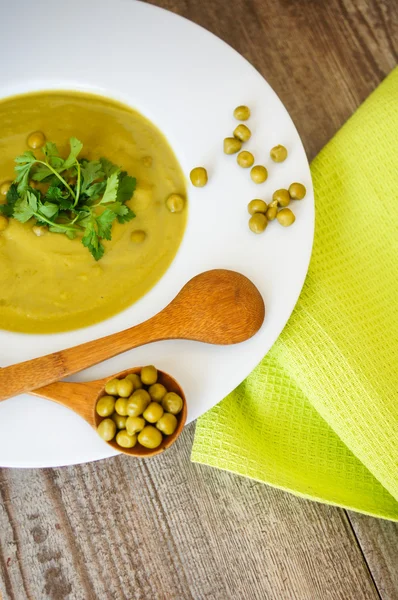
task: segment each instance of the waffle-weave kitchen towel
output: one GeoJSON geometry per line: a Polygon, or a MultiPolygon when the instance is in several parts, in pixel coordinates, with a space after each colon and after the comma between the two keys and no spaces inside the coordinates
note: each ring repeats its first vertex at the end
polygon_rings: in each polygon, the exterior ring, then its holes
{"type": "Polygon", "coordinates": [[[309,498],[398,521],[398,67],[372,94],[314,160],[311,166],[316,202],[316,223],[313,253],[307,278],[295,310],[276,344],[249,377],[232,393],[198,421],[192,455],[194,461],[235,472],[309,498]]]}

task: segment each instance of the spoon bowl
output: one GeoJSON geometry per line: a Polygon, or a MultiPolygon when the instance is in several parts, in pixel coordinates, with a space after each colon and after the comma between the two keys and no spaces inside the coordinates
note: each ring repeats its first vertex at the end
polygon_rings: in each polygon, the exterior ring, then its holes
{"type": "MultiPolygon", "coordinates": [[[[105,389],[106,384],[114,378],[121,379],[132,373],[140,374],[142,367],[135,367],[105,378],[104,379],[82,383],[66,382],[57,382],[31,392],[33,394],[59,403],[73,410],[82,417],[96,430],[101,421],[105,418],[97,414],[96,407],[98,400],[106,394],[105,389]]],[[[183,408],[177,416],[177,427],[173,434],[164,437],[161,443],[156,449],[149,449],[142,446],[138,443],[132,448],[124,448],[119,446],[114,439],[106,443],[121,453],[137,457],[149,457],[160,454],[174,443],[182,431],[187,419],[187,403],[183,390],[174,378],[165,372],[158,370],[158,382],[164,385],[169,392],[174,392],[180,395],[183,401],[183,408]]]]}
{"type": "MultiPolygon", "coordinates": [[[[106,442],[116,450],[135,457],[150,457],[161,453],[172,445],[179,436],[183,429],[187,418],[187,404],[185,396],[181,386],[177,383],[175,379],[165,372],[158,370],[158,377],[157,382],[165,386],[168,392],[174,392],[181,396],[183,403],[183,407],[180,413],[176,415],[177,421],[177,426],[173,434],[166,436],[163,435],[163,439],[160,445],[154,449],[149,449],[144,447],[138,443],[132,448],[122,448],[116,443],[115,438],[109,442],[106,442]]],[[[142,367],[138,367],[122,372],[117,375],[107,379],[107,381],[114,378],[123,378],[130,374],[140,374],[142,367]]],[[[96,399],[94,407],[95,423],[96,429],[104,417],[100,417],[97,413],[95,409],[97,402],[102,396],[107,395],[104,388],[96,399]]]]}

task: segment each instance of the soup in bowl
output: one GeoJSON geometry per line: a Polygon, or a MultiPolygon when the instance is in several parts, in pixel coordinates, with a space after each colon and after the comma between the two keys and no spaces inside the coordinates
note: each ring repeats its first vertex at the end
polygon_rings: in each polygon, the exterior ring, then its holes
{"type": "Polygon", "coordinates": [[[0,136],[0,201],[3,206],[10,203],[10,185],[17,175],[21,180],[11,185],[18,196],[19,210],[12,215],[3,210],[0,237],[0,329],[28,333],[53,333],[76,329],[97,323],[125,309],[149,291],[168,269],[176,254],[183,237],[187,219],[187,196],[184,176],[177,160],[165,137],[149,120],[135,110],[108,98],[74,91],[45,91],[10,97],[0,101],[0,121],[2,125],[0,136]],[[128,218],[121,215],[101,218],[101,226],[94,220],[108,209],[116,210],[114,183],[125,177],[129,190],[123,201],[128,218]],[[57,155],[64,160],[78,143],[82,145],[73,169],[61,171],[57,155]],[[25,181],[29,193],[20,185],[26,161],[35,161],[25,181]],[[60,201],[65,202],[54,226],[51,205],[60,201]],[[82,212],[78,214],[73,204],[79,193],[82,212]],[[51,192],[56,200],[47,202],[50,186],[60,189],[51,192]],[[36,203],[44,207],[39,219],[35,211],[36,203]],[[87,180],[98,193],[89,196],[87,180]],[[102,234],[99,252],[92,248],[102,234]],[[47,162],[56,173],[45,172],[47,162]],[[99,171],[90,173],[92,164],[97,165],[99,171]],[[110,188],[108,203],[101,204],[110,188]],[[90,239],[92,218],[94,240],[90,239]]]}

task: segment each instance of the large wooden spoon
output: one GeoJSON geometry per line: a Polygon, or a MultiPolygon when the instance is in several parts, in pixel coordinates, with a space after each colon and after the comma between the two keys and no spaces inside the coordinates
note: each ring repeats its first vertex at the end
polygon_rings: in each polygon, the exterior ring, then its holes
{"type": "Polygon", "coordinates": [[[0,369],[0,401],[23,392],[31,391],[61,379],[133,348],[153,342],[170,339],[184,339],[223,345],[240,343],[252,337],[262,325],[266,313],[262,297],[252,282],[243,275],[233,271],[219,269],[208,271],[196,276],[188,282],[170,304],[152,318],[138,325],[120,332],[61,351],[0,369]]]}

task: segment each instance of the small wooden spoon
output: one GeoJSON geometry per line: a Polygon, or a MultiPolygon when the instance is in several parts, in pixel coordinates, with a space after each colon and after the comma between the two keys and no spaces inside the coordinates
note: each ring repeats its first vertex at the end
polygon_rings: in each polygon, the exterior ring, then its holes
{"type": "Polygon", "coordinates": [[[235,344],[251,338],[261,327],[266,313],[262,297],[252,282],[243,275],[233,271],[219,269],[208,271],[196,276],[188,282],[170,304],[152,318],[136,326],[114,334],[67,349],[0,369],[0,401],[24,392],[28,392],[61,379],[131,349],[152,342],[170,339],[185,339],[220,345],[235,344]]]}
{"type": "MultiPolygon", "coordinates": [[[[31,392],[34,395],[54,401],[71,409],[82,417],[96,430],[102,419],[95,410],[98,399],[105,394],[105,384],[113,378],[123,378],[132,373],[141,373],[141,367],[136,367],[102,379],[83,383],[65,382],[56,382],[31,392]]],[[[179,384],[168,374],[158,370],[158,382],[163,384],[169,392],[174,392],[180,395],[183,400],[183,409],[177,416],[178,423],[176,429],[172,435],[164,436],[161,445],[154,449],[147,449],[137,443],[135,447],[129,449],[120,447],[115,440],[106,442],[116,450],[131,456],[148,457],[160,454],[174,443],[182,431],[187,417],[187,402],[183,391],[179,384]]]]}

